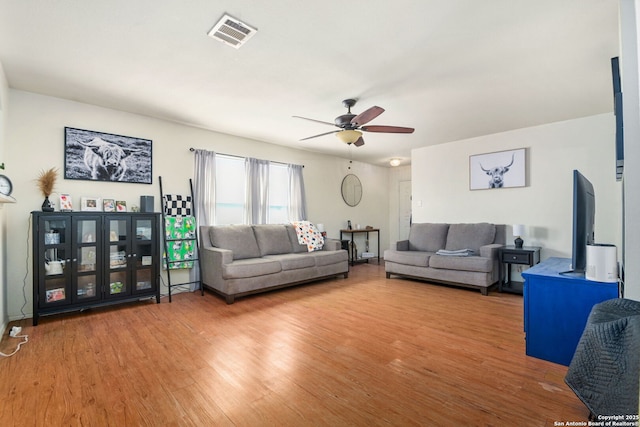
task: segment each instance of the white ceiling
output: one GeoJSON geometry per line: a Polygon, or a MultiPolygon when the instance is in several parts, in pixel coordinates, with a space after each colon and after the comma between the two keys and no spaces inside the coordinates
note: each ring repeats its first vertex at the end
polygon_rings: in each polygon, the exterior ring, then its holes
{"type": "Polygon", "coordinates": [[[259,140],[386,166],[391,157],[401,157],[407,165],[413,148],[613,111],[610,58],[619,54],[617,0],[371,0],[271,1],[249,0],[218,1],[212,0],[0,0],[0,58],[10,87],[169,120],[259,140]],[[335,129],[323,124],[292,118],[297,115],[329,122],[346,111],[341,102],[346,98],[360,99],[351,112],[358,113],[376,104],[387,111],[368,124],[416,127],[411,135],[365,133],[365,146],[350,149],[331,134],[300,143],[300,139],[335,129]],[[207,37],[207,33],[225,12],[258,29],[257,34],[238,50],[207,37]]]}

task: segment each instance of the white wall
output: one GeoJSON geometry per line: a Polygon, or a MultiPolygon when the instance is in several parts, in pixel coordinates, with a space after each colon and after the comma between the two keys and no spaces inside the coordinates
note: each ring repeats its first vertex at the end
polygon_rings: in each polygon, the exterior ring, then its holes
{"type": "Polygon", "coordinates": [[[572,171],[577,168],[593,183],[596,196],[596,241],[621,245],[621,184],[615,180],[614,118],[611,113],[584,118],[512,131],[418,149],[412,152],[413,210],[414,222],[486,222],[507,224],[522,223],[526,225],[525,245],[542,246],[542,259],[554,256],[571,257],[572,219],[572,171]],[[526,187],[469,191],[469,155],[526,148],[527,164],[527,183],[526,187]]]}
{"type": "MultiPolygon", "coordinates": [[[[5,212],[12,207],[0,204],[0,336],[3,335],[8,322],[7,299],[7,280],[6,237],[7,222],[5,212]]],[[[9,109],[8,107],[9,103],[8,96],[9,91],[7,82],[1,62],[0,65],[0,163],[5,163],[6,171],[1,172],[9,177],[11,171],[16,169],[16,167],[10,167],[5,158],[6,123],[9,109]]]]}
{"type": "MultiPolygon", "coordinates": [[[[383,227],[389,223],[388,192],[388,169],[358,162],[351,164],[347,160],[265,143],[66,100],[10,89],[9,94],[11,109],[8,119],[6,154],[8,164],[21,166],[12,168],[14,195],[19,202],[6,212],[10,226],[7,231],[7,240],[12,248],[7,257],[8,265],[16,266],[8,272],[8,314],[11,319],[22,318],[20,308],[24,304],[23,287],[27,296],[26,312],[31,314],[31,269],[29,212],[40,209],[43,199],[34,181],[41,170],[56,167],[60,168],[57,192],[72,194],[75,209],[79,207],[81,195],[125,200],[128,206],[139,205],[139,195],[155,195],[156,210],[160,209],[158,175],[162,176],[164,191],[168,193],[189,194],[188,181],[193,172],[193,153],[189,152],[190,147],[206,149],[223,153],[305,165],[304,175],[310,220],[319,223],[324,223],[329,237],[339,237],[339,228],[345,228],[348,218],[354,223],[383,227]],[[65,126],[150,139],[153,141],[153,185],[63,180],[65,126]],[[356,173],[363,183],[363,199],[357,207],[349,207],[343,202],[340,192],[341,181],[346,173],[356,173]],[[29,255],[29,270],[25,269],[29,255]]],[[[380,243],[383,248],[388,246],[388,230],[383,230],[380,243]]],[[[172,273],[172,280],[179,281],[183,279],[172,273]]]]}

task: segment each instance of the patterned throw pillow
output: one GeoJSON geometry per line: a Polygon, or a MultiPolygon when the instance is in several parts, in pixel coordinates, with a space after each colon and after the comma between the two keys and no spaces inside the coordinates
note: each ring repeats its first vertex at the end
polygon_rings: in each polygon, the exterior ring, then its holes
{"type": "Polygon", "coordinates": [[[309,252],[320,250],[322,250],[324,243],[324,239],[321,233],[317,229],[314,224],[308,221],[293,221],[292,224],[296,231],[298,238],[298,242],[307,246],[309,252]]]}

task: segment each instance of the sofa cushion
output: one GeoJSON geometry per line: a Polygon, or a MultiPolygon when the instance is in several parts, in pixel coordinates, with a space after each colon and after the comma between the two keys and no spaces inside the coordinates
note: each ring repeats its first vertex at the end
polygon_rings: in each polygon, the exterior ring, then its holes
{"type": "Polygon", "coordinates": [[[224,264],[222,270],[222,275],[224,279],[234,279],[254,277],[282,272],[281,264],[277,260],[273,260],[262,258],[254,258],[235,261],[229,264],[224,264]]]}
{"type": "Polygon", "coordinates": [[[451,224],[448,231],[445,249],[449,250],[472,249],[477,255],[480,247],[494,242],[496,230],[494,224],[484,223],[478,223],[474,224],[451,224]]]}
{"type": "Polygon", "coordinates": [[[297,235],[295,228],[292,224],[286,224],[285,227],[288,233],[290,242],[294,253],[304,253],[308,252],[308,248],[307,248],[306,244],[300,244],[297,235]]]}
{"type": "Polygon", "coordinates": [[[405,251],[389,250],[385,250],[384,255],[385,262],[394,262],[400,264],[412,265],[417,266],[426,267],[429,265],[429,261],[430,257],[433,253],[417,251],[405,251]]]}
{"type": "Polygon", "coordinates": [[[283,271],[293,270],[305,268],[315,267],[315,260],[311,257],[306,256],[303,254],[281,254],[277,255],[269,255],[265,257],[266,259],[275,260],[279,262],[283,271]]]}
{"type": "Polygon", "coordinates": [[[212,246],[218,248],[227,249],[232,251],[234,260],[260,257],[260,251],[256,241],[253,229],[250,225],[229,225],[225,226],[214,226],[210,227],[209,236],[212,246]]]}
{"type": "Polygon", "coordinates": [[[447,232],[449,228],[449,224],[419,223],[415,223],[411,225],[409,236],[409,251],[418,251],[435,252],[440,249],[443,249],[447,240],[447,232]]]}
{"type": "Polygon", "coordinates": [[[321,251],[311,252],[306,256],[311,257],[315,260],[315,266],[319,267],[337,264],[342,263],[348,260],[348,255],[347,251],[343,250],[339,250],[335,251],[321,251]]]}
{"type": "Polygon", "coordinates": [[[268,224],[263,224],[261,225],[254,225],[253,228],[255,236],[260,252],[261,256],[277,254],[292,253],[292,247],[287,230],[284,225],[268,224]]]}
{"type": "Polygon", "coordinates": [[[465,271],[489,273],[493,270],[493,259],[475,256],[460,257],[433,255],[429,260],[429,267],[433,268],[465,271]]]}

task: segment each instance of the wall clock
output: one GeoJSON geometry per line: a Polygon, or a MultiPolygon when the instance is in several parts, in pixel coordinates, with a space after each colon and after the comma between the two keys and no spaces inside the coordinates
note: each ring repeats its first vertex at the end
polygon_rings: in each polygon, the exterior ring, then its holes
{"type": "Polygon", "coordinates": [[[4,175],[0,175],[0,194],[3,194],[9,196],[12,192],[13,188],[12,183],[8,177],[4,175]]]}

